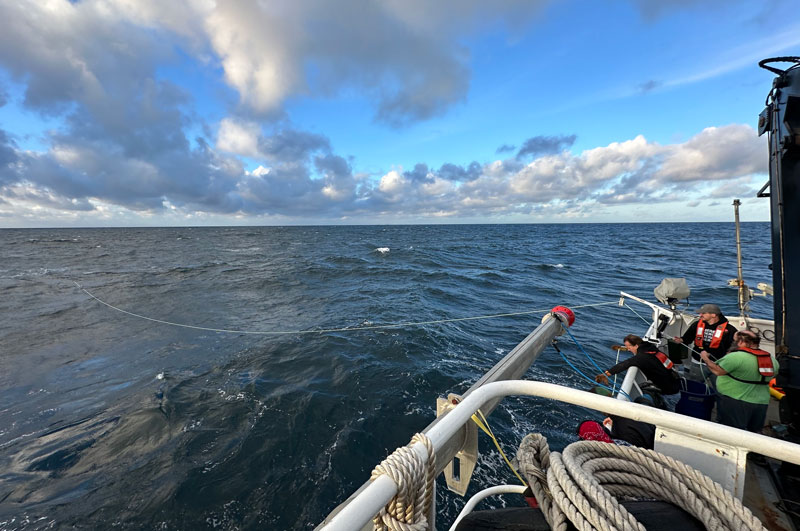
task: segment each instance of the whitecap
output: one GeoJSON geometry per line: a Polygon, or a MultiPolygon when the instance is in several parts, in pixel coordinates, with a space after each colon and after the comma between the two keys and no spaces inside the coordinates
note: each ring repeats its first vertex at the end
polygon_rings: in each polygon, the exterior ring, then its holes
{"type": "Polygon", "coordinates": [[[380,248],[376,248],[375,251],[382,254],[386,254],[390,252],[390,248],[388,247],[378,247],[380,248]]]}
{"type": "Polygon", "coordinates": [[[557,268],[563,268],[564,266],[563,264],[559,263],[557,264],[552,265],[552,267],[557,268]]]}

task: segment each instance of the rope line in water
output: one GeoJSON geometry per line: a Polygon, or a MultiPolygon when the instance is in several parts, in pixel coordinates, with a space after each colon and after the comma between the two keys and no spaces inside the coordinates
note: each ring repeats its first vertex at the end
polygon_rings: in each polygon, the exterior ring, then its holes
{"type": "MultiPolygon", "coordinates": [[[[552,310],[544,309],[507,313],[424,321],[393,323],[377,325],[324,329],[293,330],[281,331],[265,331],[241,330],[206,327],[168,321],[150,317],[122,309],[102,300],[73,280],[74,284],[87,295],[96,301],[118,312],[134,317],[161,324],[179,327],[212,332],[257,335],[283,335],[312,334],[386,329],[448,323],[535,314],[545,314],[552,310]]],[[[572,306],[571,309],[577,309],[604,306],[614,304],[618,304],[617,301],[572,306]]]]}
{"type": "Polygon", "coordinates": [[[561,323],[562,329],[567,332],[569,336],[578,347],[581,351],[594,366],[599,372],[605,372],[593,359],[586,351],[569,330],[568,328],[561,323]]]}
{"type": "MultiPolygon", "coordinates": [[[[616,392],[616,388],[612,388],[608,386],[595,381],[591,378],[585,374],[572,363],[561,351],[554,343],[553,345],[556,350],[561,356],[562,358],[576,373],[594,386],[601,387],[608,390],[612,393],[616,392]]],[[[629,395],[620,389],[619,392],[626,396],[631,403],[632,401],[629,395]]]]}
{"type": "Polygon", "coordinates": [[[630,310],[643,321],[648,325],[652,322],[643,317],[634,309],[626,303],[623,305],[630,310]]]}
{"type": "Polygon", "coordinates": [[[527,486],[526,481],[522,478],[505,453],[500,445],[489,424],[488,420],[479,408],[476,413],[472,415],[471,419],[474,421],[477,426],[489,436],[494,443],[497,449],[507,465],[522,484],[522,485],[527,486]]]}

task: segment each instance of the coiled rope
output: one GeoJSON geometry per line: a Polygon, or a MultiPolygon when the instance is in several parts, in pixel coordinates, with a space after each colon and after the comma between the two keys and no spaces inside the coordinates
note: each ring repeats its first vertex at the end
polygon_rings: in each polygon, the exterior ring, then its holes
{"type": "Polygon", "coordinates": [[[526,476],[551,528],[561,531],[567,529],[567,519],[579,530],[646,529],[617,501],[621,497],[649,498],[665,501],[682,508],[700,521],[710,530],[765,530],[763,524],[734,496],[704,474],[672,458],[654,451],[632,446],[622,446],[596,441],[583,441],[572,443],[561,453],[549,451],[546,439],[540,434],[530,434],[522,441],[517,456],[521,472],[526,476]]]}
{"type": "Polygon", "coordinates": [[[433,501],[434,485],[436,465],[433,446],[428,437],[421,433],[416,433],[408,445],[397,449],[376,467],[371,474],[371,481],[382,475],[387,475],[393,479],[397,486],[397,493],[373,520],[374,531],[426,531],[430,529],[428,519],[433,501]],[[411,447],[417,441],[425,445],[427,452],[427,465],[411,447]]]}
{"type": "MultiPolygon", "coordinates": [[[[143,315],[119,308],[99,298],[86,289],[77,282],[73,281],[77,288],[99,303],[118,312],[141,319],[161,324],[204,331],[251,335],[288,335],[313,334],[388,329],[477,320],[536,314],[544,314],[549,313],[551,309],[532,310],[516,312],[434,320],[425,321],[405,322],[376,325],[320,329],[272,331],[244,330],[205,327],[168,321],[143,315]]],[[[614,301],[574,306],[570,309],[579,309],[618,304],[614,301]]]]}

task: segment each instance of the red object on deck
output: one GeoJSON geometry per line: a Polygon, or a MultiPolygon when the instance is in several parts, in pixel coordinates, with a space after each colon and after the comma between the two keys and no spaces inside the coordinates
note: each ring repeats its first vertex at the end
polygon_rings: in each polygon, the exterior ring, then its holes
{"type": "Polygon", "coordinates": [[[529,506],[530,507],[536,509],[540,508],[537,499],[533,496],[525,496],[525,500],[529,506]]]}
{"type": "Polygon", "coordinates": [[[578,428],[578,435],[582,440],[593,441],[599,441],[609,443],[613,443],[612,439],[605,430],[602,424],[596,421],[588,420],[581,423],[578,428]]]}

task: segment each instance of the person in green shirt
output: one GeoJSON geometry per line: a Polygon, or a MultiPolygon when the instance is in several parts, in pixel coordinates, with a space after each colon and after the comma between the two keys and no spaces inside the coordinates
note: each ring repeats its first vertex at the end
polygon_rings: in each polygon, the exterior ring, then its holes
{"type": "Polygon", "coordinates": [[[768,383],[778,368],[778,362],[765,351],[759,349],[760,338],[751,330],[736,331],[733,341],[734,345],[732,351],[716,362],[712,361],[706,352],[701,353],[701,357],[711,372],[717,376],[717,411],[718,421],[722,424],[753,432],[760,433],[765,423],[767,408],[770,398],[768,383]]]}

